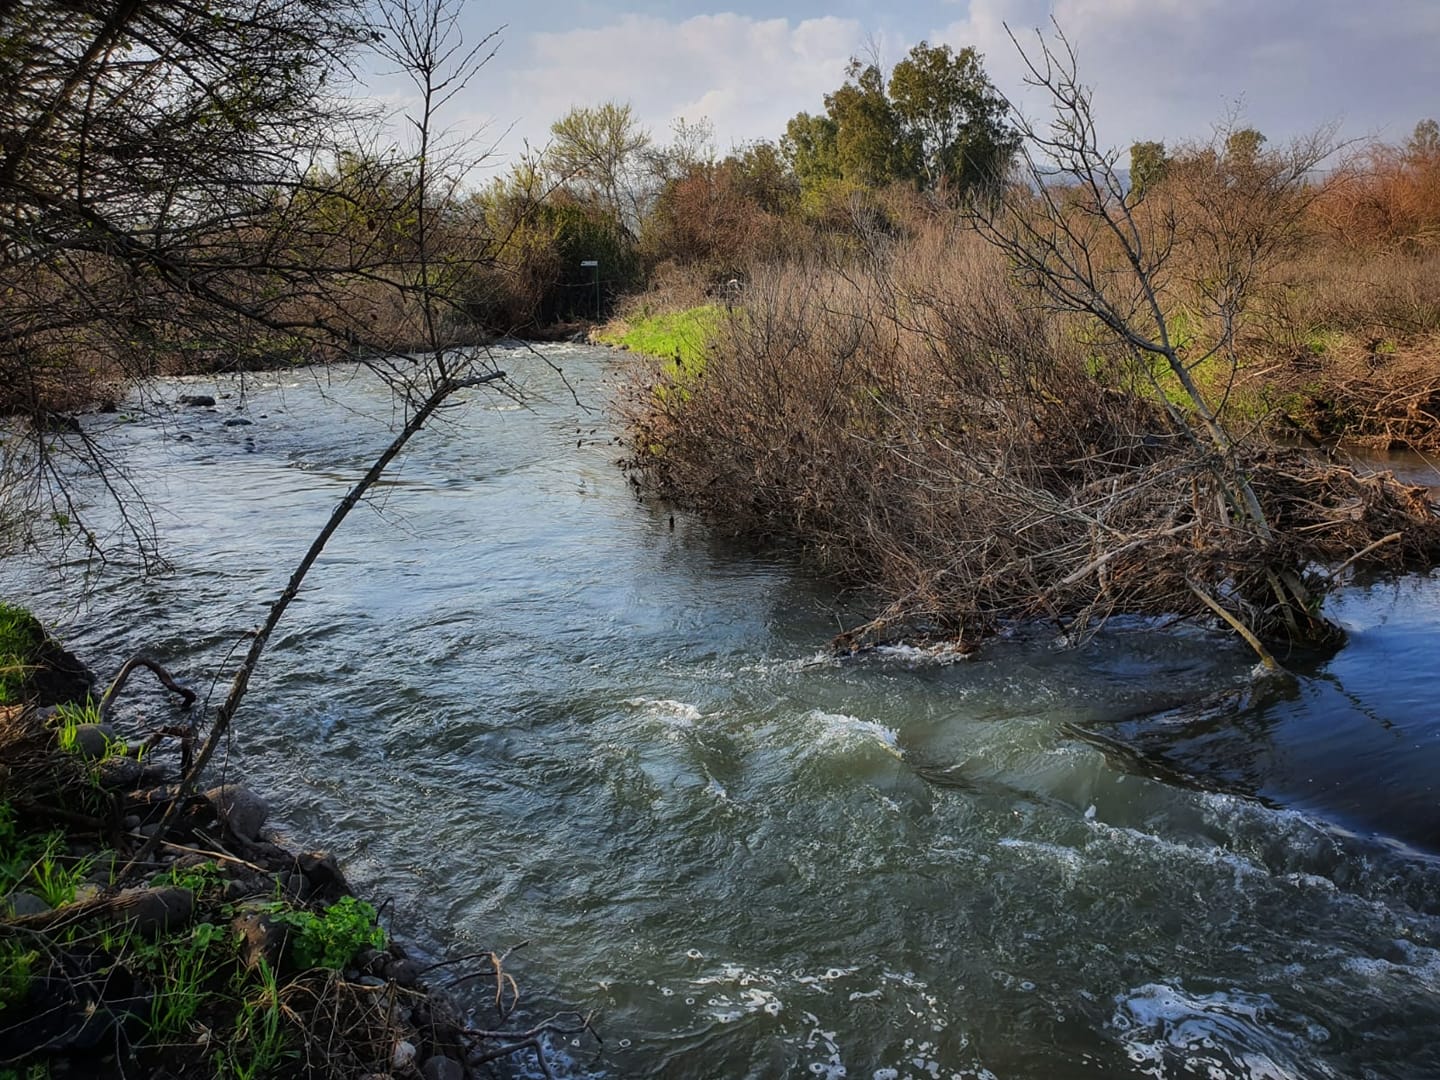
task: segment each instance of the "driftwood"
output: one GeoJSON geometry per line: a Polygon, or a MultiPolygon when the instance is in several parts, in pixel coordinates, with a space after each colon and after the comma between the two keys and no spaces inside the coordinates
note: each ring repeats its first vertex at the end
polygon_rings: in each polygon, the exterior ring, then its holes
{"type": "Polygon", "coordinates": [[[0,935],[22,931],[49,933],[97,924],[127,926],[140,936],[153,938],[187,924],[193,916],[196,898],[188,889],[172,888],[128,889],[116,895],[65,905],[54,910],[0,920],[0,935]]]}
{"type": "Polygon", "coordinates": [[[101,720],[108,718],[110,708],[132,673],[139,667],[144,667],[154,673],[165,688],[181,697],[181,709],[189,709],[197,699],[195,691],[178,683],[163,666],[154,660],[143,655],[137,655],[125,662],[102,697],[98,709],[101,720]]]}

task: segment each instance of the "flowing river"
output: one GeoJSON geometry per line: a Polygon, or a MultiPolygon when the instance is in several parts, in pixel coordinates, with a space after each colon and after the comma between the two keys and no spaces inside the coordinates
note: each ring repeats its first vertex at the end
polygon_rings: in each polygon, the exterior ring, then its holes
{"type": "MultiPolygon", "coordinates": [[[[1017,632],[956,663],[899,649],[839,662],[821,649],[853,611],[786,561],[730,549],[696,523],[639,499],[620,468],[607,404],[617,354],[582,346],[545,346],[578,394],[531,352],[503,350],[527,405],[475,391],[422,436],[370,505],[351,515],[282,625],[238,718],[229,758],[274,803],[282,832],[301,843],[329,845],[364,895],[393,899],[393,928],[435,958],[528,943],[507,961],[536,1017],[555,1004],[595,1010],[605,1044],[556,1047],[570,1076],[942,1078],[1198,1077],[1202,1078],[1440,1077],[1440,576],[1348,590],[1332,608],[1353,636],[1337,657],[1303,667],[1296,682],[1259,678],[1246,651],[1198,629],[1117,622],[1089,643],[1066,649],[1052,631],[1017,632]]],[[[82,576],[0,564],[0,591],[33,607],[103,674],[144,648],[218,701],[228,663],[344,490],[388,439],[391,399],[358,368],[164,384],[159,393],[224,392],[217,412],[179,407],[90,419],[121,447],[154,509],[174,573],[149,579],[112,567],[78,604],[82,576]]],[[[139,696],[129,716],[170,717],[160,697],[139,696]]]]}

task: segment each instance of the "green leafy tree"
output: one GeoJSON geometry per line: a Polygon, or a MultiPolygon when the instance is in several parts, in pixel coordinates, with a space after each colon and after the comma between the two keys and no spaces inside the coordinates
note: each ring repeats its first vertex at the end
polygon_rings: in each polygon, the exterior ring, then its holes
{"type": "Polygon", "coordinates": [[[630,228],[637,225],[641,207],[636,183],[643,153],[651,146],[650,135],[639,123],[630,104],[621,104],[611,101],[596,107],[576,107],[551,126],[553,142],[548,155],[549,164],[560,176],[567,187],[578,194],[592,198],[630,228]]]}
{"type": "Polygon", "coordinates": [[[837,141],[839,127],[830,116],[802,112],[789,121],[780,143],[780,152],[803,191],[816,191],[842,177],[837,141]]]}
{"type": "Polygon", "coordinates": [[[868,187],[877,188],[896,181],[914,181],[920,172],[919,150],[902,124],[900,117],[886,93],[883,73],[876,64],[865,65],[853,58],[847,70],[847,80],[843,86],[825,97],[826,110],[836,129],[836,152],[842,178],[868,187]]]}
{"type": "Polygon", "coordinates": [[[1137,197],[1141,195],[1165,178],[1170,162],[1163,141],[1139,141],[1132,144],[1130,151],[1130,170],[1129,177],[1131,189],[1137,197]]]}
{"type": "Polygon", "coordinates": [[[936,188],[944,184],[966,191],[993,186],[1002,178],[1018,146],[1017,136],[1005,121],[1006,104],[984,72],[981,55],[971,46],[955,52],[947,45],[932,46],[923,40],[893,69],[889,83],[889,97],[893,113],[903,127],[898,141],[908,148],[916,148],[926,187],[936,188]]]}

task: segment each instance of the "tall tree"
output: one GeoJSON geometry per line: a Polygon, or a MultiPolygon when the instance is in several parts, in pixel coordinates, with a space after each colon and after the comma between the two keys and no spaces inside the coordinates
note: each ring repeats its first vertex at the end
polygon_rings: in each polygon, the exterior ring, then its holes
{"type": "Polygon", "coordinates": [[[868,187],[881,187],[891,182],[916,179],[918,169],[917,149],[902,126],[899,115],[886,94],[884,76],[878,66],[852,59],[847,70],[847,82],[824,99],[828,115],[836,127],[836,152],[841,173],[844,178],[868,187]]]}
{"type": "Polygon", "coordinates": [[[1164,142],[1160,141],[1137,141],[1130,147],[1130,165],[1129,178],[1131,189],[1137,196],[1143,194],[1164,178],[1168,170],[1169,160],[1164,142]]]}
{"type": "Polygon", "coordinates": [[[549,154],[550,166],[559,173],[569,187],[594,199],[632,230],[638,225],[640,199],[635,186],[642,153],[651,145],[650,135],[639,123],[629,103],[621,104],[611,101],[596,107],[576,107],[551,125],[553,142],[549,154]]]}
{"type": "Polygon", "coordinates": [[[992,187],[1003,176],[1018,145],[1018,138],[1005,121],[1006,104],[984,72],[981,55],[971,46],[955,52],[947,45],[932,46],[923,40],[893,69],[889,83],[889,96],[894,113],[904,128],[901,142],[917,147],[926,185],[933,188],[945,184],[964,190],[992,187]]]}

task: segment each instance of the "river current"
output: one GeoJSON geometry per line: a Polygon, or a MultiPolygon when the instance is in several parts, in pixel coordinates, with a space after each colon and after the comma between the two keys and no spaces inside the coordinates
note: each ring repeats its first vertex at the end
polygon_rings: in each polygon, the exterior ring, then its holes
{"type": "MultiPolygon", "coordinates": [[[[1198,1077],[1205,1080],[1440,1076],[1440,649],[1440,577],[1349,589],[1333,605],[1352,637],[1335,658],[1302,666],[1295,682],[1264,679],[1230,639],[1191,628],[1119,621],[1078,647],[1043,629],[1018,630],[965,660],[895,649],[837,661],[822,645],[862,615],[785,560],[731,549],[695,522],[638,498],[621,469],[607,406],[616,354],[581,346],[502,350],[525,404],[478,390],[447,411],[333,541],[276,636],[236,722],[228,759],[273,802],[281,831],[298,843],[330,846],[361,893],[386,900],[395,931],[434,958],[526,944],[508,959],[531,1017],[563,1005],[595,1010],[604,1045],[556,1046],[570,1076],[943,1078],[1198,1077]]],[[[0,563],[0,591],[33,607],[104,675],[143,648],[219,702],[228,663],[344,490],[389,438],[391,399],[361,368],[165,383],[159,396],[216,392],[219,410],[155,407],[86,421],[119,448],[154,507],[173,573],[148,578],[114,566],[80,599],[82,572],[0,563]]],[[[131,720],[171,716],[158,695],[131,704],[131,720]]]]}

